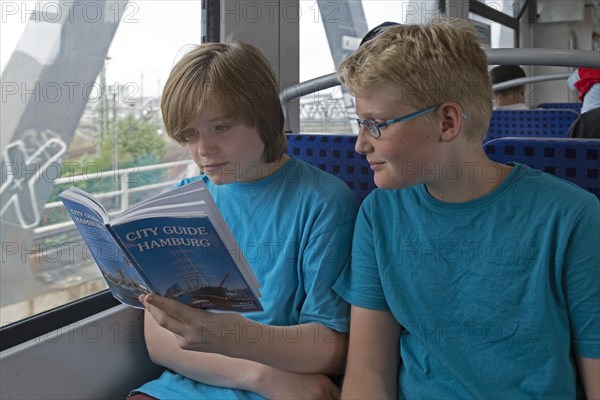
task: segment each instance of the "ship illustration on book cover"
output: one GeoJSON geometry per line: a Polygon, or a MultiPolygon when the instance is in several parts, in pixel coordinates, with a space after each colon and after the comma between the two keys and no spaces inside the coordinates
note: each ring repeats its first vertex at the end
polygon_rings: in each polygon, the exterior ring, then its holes
{"type": "Polygon", "coordinates": [[[241,255],[237,248],[227,249],[208,218],[156,217],[113,226],[116,234],[121,238],[125,238],[123,246],[139,264],[156,293],[169,297],[198,308],[241,312],[260,310],[260,304],[252,294],[247,283],[240,273],[235,263],[235,258],[241,255]]]}
{"type": "Polygon", "coordinates": [[[207,276],[201,271],[202,267],[194,263],[185,249],[180,248],[179,251],[173,253],[177,260],[177,266],[180,279],[171,286],[166,289],[165,296],[181,300],[191,306],[206,309],[213,309],[242,311],[255,306],[253,297],[246,288],[229,288],[228,283],[230,272],[226,272],[217,285],[213,283],[218,281],[218,277],[207,276]]]}

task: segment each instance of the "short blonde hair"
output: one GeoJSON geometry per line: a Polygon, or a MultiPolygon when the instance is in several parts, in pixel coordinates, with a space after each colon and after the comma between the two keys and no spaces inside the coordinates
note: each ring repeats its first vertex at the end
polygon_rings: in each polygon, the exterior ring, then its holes
{"type": "Polygon", "coordinates": [[[167,134],[180,144],[185,143],[184,137],[185,131],[197,121],[204,105],[209,102],[225,117],[232,118],[249,126],[256,128],[265,146],[264,162],[273,162],[279,159],[287,149],[287,141],[284,131],[284,117],[278,93],[278,85],[276,77],[267,59],[258,48],[244,42],[229,40],[225,43],[210,43],[197,46],[187,53],[173,68],[165,85],[161,100],[161,109],[167,134]]]}
{"type": "Polygon", "coordinates": [[[410,25],[396,25],[385,28],[373,39],[365,43],[338,66],[338,75],[345,83],[351,93],[358,97],[374,88],[392,87],[396,101],[410,105],[418,109],[450,101],[460,104],[468,118],[465,122],[465,135],[470,142],[482,142],[486,134],[492,110],[492,93],[490,80],[487,68],[487,57],[481,47],[477,33],[470,23],[463,21],[437,17],[424,24],[410,25]]]}

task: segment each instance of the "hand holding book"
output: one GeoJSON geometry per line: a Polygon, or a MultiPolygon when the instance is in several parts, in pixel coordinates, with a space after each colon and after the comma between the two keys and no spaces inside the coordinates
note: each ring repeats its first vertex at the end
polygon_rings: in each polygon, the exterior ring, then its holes
{"type": "Polygon", "coordinates": [[[239,355],[234,347],[240,344],[244,347],[244,332],[250,329],[254,332],[261,332],[260,324],[235,313],[214,313],[191,307],[171,299],[153,294],[146,294],[139,297],[146,310],[156,321],[162,327],[174,333],[180,347],[185,350],[215,353],[231,356],[239,355]],[[254,329],[248,327],[253,324],[254,329]]]}

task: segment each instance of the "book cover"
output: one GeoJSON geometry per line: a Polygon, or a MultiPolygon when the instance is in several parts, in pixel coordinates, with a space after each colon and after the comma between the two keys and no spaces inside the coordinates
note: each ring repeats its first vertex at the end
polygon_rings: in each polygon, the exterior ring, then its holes
{"type": "Polygon", "coordinates": [[[123,303],[136,308],[144,308],[138,300],[140,294],[156,291],[151,289],[135,267],[131,263],[105,225],[100,214],[78,202],[62,198],[64,204],[86,244],[90,253],[93,257],[114,297],[123,303]]]}
{"type": "Polygon", "coordinates": [[[132,207],[111,220],[101,204],[89,194],[79,189],[68,189],[59,196],[89,248],[109,287],[115,298],[124,303],[134,307],[143,308],[137,299],[140,294],[150,292],[178,300],[191,306],[211,310],[242,312],[258,311],[262,310],[257,280],[248,265],[202,180],[149,199],[132,207]]]}

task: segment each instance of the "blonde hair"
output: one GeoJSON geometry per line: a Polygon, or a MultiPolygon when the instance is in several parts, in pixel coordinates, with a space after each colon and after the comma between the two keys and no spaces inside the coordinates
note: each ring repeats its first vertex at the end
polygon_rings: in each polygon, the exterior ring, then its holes
{"type": "Polygon", "coordinates": [[[276,77],[268,61],[258,48],[243,42],[229,40],[225,43],[210,43],[197,46],[187,53],[173,68],[165,85],[161,100],[161,109],[167,134],[180,144],[185,143],[184,132],[197,121],[204,105],[208,102],[217,109],[221,116],[231,118],[250,126],[256,128],[265,146],[263,157],[265,162],[273,162],[279,159],[287,149],[287,141],[284,131],[284,117],[278,93],[278,85],[276,77]]]}
{"type": "Polygon", "coordinates": [[[485,137],[492,110],[492,93],[485,52],[481,48],[477,33],[470,23],[462,20],[452,20],[442,17],[437,17],[424,24],[412,25],[395,25],[383,29],[379,35],[367,42],[338,66],[338,76],[343,79],[352,94],[359,97],[375,88],[391,86],[394,90],[393,100],[410,105],[418,109],[441,104],[449,100],[460,104],[468,118],[465,122],[465,135],[470,142],[482,142],[485,137]]]}

